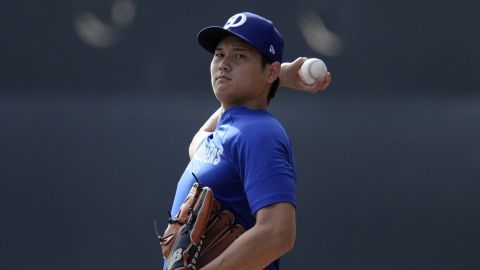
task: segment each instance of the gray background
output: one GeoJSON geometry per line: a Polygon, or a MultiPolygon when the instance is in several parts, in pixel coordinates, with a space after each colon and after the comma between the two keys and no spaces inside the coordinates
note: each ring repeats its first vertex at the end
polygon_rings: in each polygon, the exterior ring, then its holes
{"type": "Polygon", "coordinates": [[[0,7],[0,141],[1,269],[159,269],[162,264],[160,249],[153,230],[153,221],[165,222],[178,178],[188,161],[187,147],[193,134],[218,105],[210,89],[208,68],[211,57],[196,44],[196,33],[204,26],[223,23],[230,15],[246,10],[259,13],[273,20],[286,38],[285,60],[289,61],[298,56],[319,57],[325,60],[333,76],[333,83],[325,93],[311,95],[281,88],[272,103],[270,111],[282,120],[292,139],[298,166],[298,232],[296,246],[282,261],[283,269],[479,269],[480,265],[480,142],[480,89],[476,74],[480,71],[479,4],[473,1],[267,1],[224,2],[220,1],[135,1],[135,16],[128,26],[118,27],[111,22],[110,13],[115,0],[60,1],[1,1],[0,7]],[[314,12],[341,41],[341,51],[334,55],[322,54],[309,47],[299,28],[299,20],[309,12],[314,12]],[[75,27],[78,16],[88,11],[108,26],[115,26],[115,40],[106,47],[93,46],[80,37],[75,27]]]}

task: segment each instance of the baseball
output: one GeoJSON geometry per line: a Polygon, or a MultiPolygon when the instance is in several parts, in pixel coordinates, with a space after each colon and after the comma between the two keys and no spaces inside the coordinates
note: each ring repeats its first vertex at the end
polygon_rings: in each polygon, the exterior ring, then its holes
{"type": "Polygon", "coordinates": [[[327,68],[325,64],[321,59],[315,58],[308,58],[302,65],[300,69],[300,75],[302,79],[306,84],[311,85],[315,83],[317,81],[323,79],[327,72],[327,68]]]}

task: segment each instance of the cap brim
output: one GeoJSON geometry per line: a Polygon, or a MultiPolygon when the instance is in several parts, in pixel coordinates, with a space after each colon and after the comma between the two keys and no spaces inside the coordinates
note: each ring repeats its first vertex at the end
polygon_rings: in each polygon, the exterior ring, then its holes
{"type": "Polygon", "coordinates": [[[197,38],[199,43],[203,48],[212,53],[214,53],[217,46],[221,39],[226,36],[229,35],[237,37],[243,40],[249,44],[251,44],[252,43],[243,37],[235,33],[221,27],[216,26],[212,26],[203,29],[198,33],[197,38]]]}

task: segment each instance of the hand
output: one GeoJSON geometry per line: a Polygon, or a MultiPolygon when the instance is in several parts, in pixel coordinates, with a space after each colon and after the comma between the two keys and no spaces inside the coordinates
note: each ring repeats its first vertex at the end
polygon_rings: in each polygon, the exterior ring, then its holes
{"type": "Polygon", "coordinates": [[[280,85],[286,87],[314,94],[323,91],[330,85],[331,81],[331,75],[328,71],[323,79],[318,81],[312,85],[309,85],[303,82],[299,74],[300,66],[309,58],[303,57],[298,57],[295,61],[291,62],[286,62],[282,63],[281,67],[280,76],[280,85]]]}

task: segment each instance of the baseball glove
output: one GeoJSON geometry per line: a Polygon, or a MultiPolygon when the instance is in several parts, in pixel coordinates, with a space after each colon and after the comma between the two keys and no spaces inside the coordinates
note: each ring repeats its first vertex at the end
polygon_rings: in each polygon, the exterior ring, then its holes
{"type": "Polygon", "coordinates": [[[168,225],[162,237],[157,233],[162,249],[163,256],[167,263],[167,270],[177,270],[198,269],[204,266],[219,255],[237,238],[246,230],[239,224],[234,224],[234,216],[229,210],[221,210],[220,202],[214,200],[212,190],[208,187],[203,186],[197,181],[192,187],[188,195],[177,214],[174,218],[169,218],[168,225]]]}

